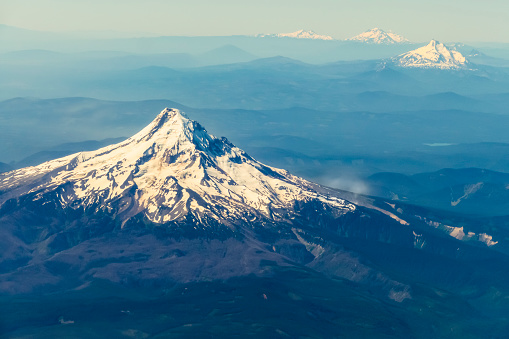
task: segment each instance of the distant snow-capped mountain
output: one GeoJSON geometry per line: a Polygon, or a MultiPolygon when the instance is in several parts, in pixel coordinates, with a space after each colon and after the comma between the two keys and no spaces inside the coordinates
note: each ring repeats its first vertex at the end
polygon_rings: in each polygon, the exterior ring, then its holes
{"type": "Polygon", "coordinates": [[[408,68],[424,68],[447,69],[466,69],[468,66],[468,61],[462,54],[453,48],[449,48],[442,43],[432,39],[427,45],[400,55],[392,59],[392,61],[396,66],[408,68]]]}
{"type": "Polygon", "coordinates": [[[331,36],[318,34],[313,31],[309,30],[302,30],[302,29],[291,33],[287,33],[265,34],[260,34],[256,36],[259,37],[265,37],[286,38],[309,39],[322,40],[334,40],[331,36]]]}
{"type": "Polygon", "coordinates": [[[367,43],[378,44],[396,44],[409,42],[409,40],[397,34],[391,32],[387,32],[379,28],[374,28],[346,40],[355,41],[367,43]]]}

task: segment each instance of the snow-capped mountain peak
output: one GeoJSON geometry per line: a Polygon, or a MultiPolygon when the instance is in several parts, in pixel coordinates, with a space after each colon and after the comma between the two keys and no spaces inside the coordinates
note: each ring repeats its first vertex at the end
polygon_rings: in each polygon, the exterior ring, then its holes
{"type": "Polygon", "coordinates": [[[374,28],[346,40],[368,43],[377,44],[392,44],[405,43],[409,41],[407,39],[397,34],[391,32],[387,32],[379,28],[374,28]]]}
{"type": "Polygon", "coordinates": [[[353,210],[355,206],[337,198],[328,198],[316,192],[313,184],[290,174],[286,171],[269,167],[258,162],[224,138],[217,138],[211,135],[198,123],[189,119],[177,109],[165,109],[146,127],[132,137],[120,143],[90,152],[84,152],[47,162],[35,167],[28,167],[0,175],[0,206],[11,198],[23,196],[44,203],[58,197],[58,204],[63,208],[89,208],[106,211],[114,215],[117,220],[124,221],[141,214],[153,223],[163,223],[180,220],[190,215],[199,220],[215,220],[219,223],[242,219],[249,215],[253,218],[285,219],[297,201],[319,200],[341,211],[353,210]]]}
{"type": "Polygon", "coordinates": [[[307,39],[324,40],[334,40],[331,36],[318,34],[311,30],[304,30],[302,29],[297,31],[289,33],[264,34],[260,34],[256,36],[259,37],[266,37],[287,38],[307,39]]]}
{"type": "Polygon", "coordinates": [[[427,45],[400,55],[392,59],[396,66],[410,68],[426,68],[449,69],[461,69],[467,67],[468,62],[464,56],[460,52],[448,47],[436,40],[431,40],[427,45]]]}

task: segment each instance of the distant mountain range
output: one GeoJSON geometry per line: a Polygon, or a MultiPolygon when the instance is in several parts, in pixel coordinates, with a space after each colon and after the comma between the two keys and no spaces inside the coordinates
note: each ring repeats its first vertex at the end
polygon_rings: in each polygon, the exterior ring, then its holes
{"type": "MultiPolygon", "coordinates": [[[[409,40],[397,34],[391,32],[387,32],[379,28],[374,28],[346,40],[347,41],[353,41],[371,44],[381,44],[385,45],[407,43],[409,42],[409,40]]],[[[274,38],[288,38],[305,39],[328,40],[337,40],[328,35],[321,35],[314,32],[314,31],[302,29],[291,33],[262,34],[255,35],[258,37],[267,38],[267,37],[274,38]]]]}
{"type": "MultiPolygon", "coordinates": [[[[64,68],[78,61],[85,63],[80,69],[92,65],[106,69],[124,69],[147,66],[163,66],[175,68],[185,68],[248,61],[256,58],[283,56],[314,64],[335,62],[337,61],[386,59],[407,52],[417,46],[398,34],[376,28],[360,34],[349,39],[335,39],[329,34],[321,34],[303,29],[289,33],[259,34],[258,37],[245,35],[223,36],[173,36],[109,38],[102,37],[88,38],[69,35],[20,29],[0,25],[0,53],[0,66],[8,68],[7,76],[16,69],[15,65],[22,66],[24,70],[34,64],[29,62],[32,58],[37,65],[50,63],[64,68]],[[11,64],[4,65],[5,61],[11,64]]],[[[508,65],[509,49],[503,44],[464,46],[455,49],[465,55],[469,55],[472,49],[477,49],[486,55],[477,54],[472,62],[498,66],[508,65]]],[[[6,81],[16,86],[18,81],[6,81]]],[[[52,70],[52,74],[59,74],[58,70],[52,70]]],[[[6,93],[7,89],[2,89],[1,93],[6,93]]]]}

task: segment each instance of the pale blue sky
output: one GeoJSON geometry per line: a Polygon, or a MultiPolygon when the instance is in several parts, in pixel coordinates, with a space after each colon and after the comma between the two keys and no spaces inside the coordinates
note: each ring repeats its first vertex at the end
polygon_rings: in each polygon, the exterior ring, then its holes
{"type": "Polygon", "coordinates": [[[363,0],[317,0],[313,1],[267,0],[243,1],[239,0],[183,0],[179,1],[165,0],[89,0],[85,1],[71,0],[0,0],[0,23],[9,25],[38,30],[61,31],[106,30],[155,33],[161,35],[224,35],[290,32],[301,28],[313,30],[321,34],[327,34],[339,39],[347,38],[373,27],[394,31],[414,41],[426,41],[433,38],[445,41],[490,41],[509,42],[509,0],[420,0],[363,0]]]}

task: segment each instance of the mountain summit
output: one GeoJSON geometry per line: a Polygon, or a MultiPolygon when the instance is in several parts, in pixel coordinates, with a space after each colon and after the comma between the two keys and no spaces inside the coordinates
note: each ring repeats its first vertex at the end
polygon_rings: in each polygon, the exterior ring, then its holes
{"type": "Polygon", "coordinates": [[[410,68],[424,68],[447,69],[463,69],[467,67],[468,62],[464,56],[459,52],[453,49],[447,47],[442,43],[432,39],[427,45],[400,55],[392,59],[392,60],[396,66],[410,68]]]}
{"type": "Polygon", "coordinates": [[[304,30],[303,29],[290,33],[265,34],[260,34],[256,36],[259,37],[266,37],[287,38],[307,39],[324,40],[334,40],[331,36],[318,34],[311,30],[304,30]]]}
{"type": "Polygon", "coordinates": [[[405,43],[409,41],[407,39],[397,34],[391,32],[387,32],[379,28],[374,28],[346,40],[368,43],[377,44],[394,44],[405,43]]]}

